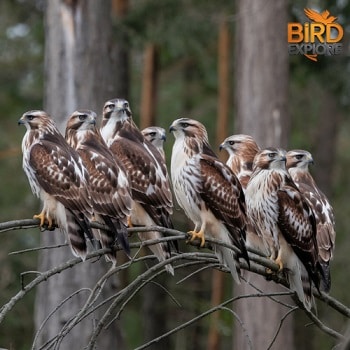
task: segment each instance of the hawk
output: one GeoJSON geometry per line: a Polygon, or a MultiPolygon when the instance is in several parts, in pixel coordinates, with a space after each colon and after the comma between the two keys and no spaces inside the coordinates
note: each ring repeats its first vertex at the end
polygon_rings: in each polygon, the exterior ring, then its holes
{"type": "Polygon", "coordinates": [[[89,180],[88,187],[94,212],[94,219],[107,225],[110,231],[100,230],[100,240],[103,247],[107,247],[112,249],[112,253],[106,255],[115,265],[116,261],[116,252],[113,248],[116,241],[120,244],[128,256],[131,254],[127,237],[127,218],[130,214],[132,201],[129,185],[129,180],[123,167],[114,158],[101,136],[96,126],[96,113],[89,110],[78,110],[71,115],[67,123],[65,137],[69,145],[75,149],[79,154],[86,168],[89,175],[89,180]]]}
{"type": "MultiPolygon", "coordinates": [[[[244,192],[251,177],[253,166],[254,158],[260,149],[256,142],[250,135],[240,134],[228,136],[220,145],[218,149],[227,151],[229,155],[226,164],[233,172],[237,177],[241,184],[244,192]]],[[[267,254],[262,238],[257,234],[253,226],[248,221],[246,235],[246,246],[252,248],[256,249],[263,253],[267,254]]]]}
{"type": "Polygon", "coordinates": [[[165,141],[166,141],[166,132],[164,128],[153,126],[146,128],[141,131],[145,138],[147,140],[155,146],[162,156],[164,161],[165,161],[165,154],[163,146],[165,141]]]}
{"type": "MultiPolygon", "coordinates": [[[[120,160],[130,177],[131,191],[133,201],[130,222],[131,225],[136,225],[148,226],[157,225],[169,228],[172,228],[171,216],[173,207],[172,196],[166,165],[160,154],[150,142],[146,140],[133,121],[132,114],[128,101],[121,99],[113,99],[106,102],[103,109],[103,117],[101,127],[101,134],[107,145],[113,154],[115,158],[120,160]]],[[[162,242],[149,247],[159,260],[163,261],[170,257],[170,249],[169,244],[162,242]]],[[[138,234],[141,240],[157,239],[163,237],[160,232],[153,231],[148,233],[138,234]]],[[[174,274],[173,268],[169,263],[165,267],[168,272],[174,274]]]]}
{"type": "MultiPolygon", "coordinates": [[[[234,245],[241,251],[241,255],[249,262],[245,246],[246,212],[243,190],[238,180],[229,168],[215,157],[207,154],[214,154],[209,144],[207,132],[203,124],[195,120],[186,118],[181,118],[174,121],[169,129],[175,136],[171,159],[171,174],[174,191],[177,201],[187,216],[195,225],[194,230],[189,232],[192,240],[199,238],[203,247],[207,236],[234,245]]],[[[231,249],[219,245],[214,248],[220,262],[228,266],[235,281],[240,284],[238,272],[239,268],[238,255],[234,256],[231,249]]]]}
{"type": "Polygon", "coordinates": [[[313,159],[311,154],[304,150],[292,150],[287,153],[287,168],[293,180],[307,201],[314,213],[316,221],[317,233],[316,237],[318,245],[318,260],[322,268],[325,283],[321,283],[321,290],[322,290],[328,293],[330,291],[331,283],[330,268],[329,264],[333,256],[336,235],[335,228],[335,223],[334,212],[332,207],[324,193],[319,189],[309,171],[309,164],[313,164],[313,159]]]}
{"type": "Polygon", "coordinates": [[[252,175],[246,189],[246,195],[247,215],[255,227],[258,234],[262,236],[269,252],[270,258],[278,264],[280,271],[285,270],[291,290],[295,291],[299,299],[309,311],[314,303],[311,288],[313,282],[319,289],[319,272],[320,267],[317,261],[317,248],[315,219],[312,211],[306,200],[294,183],[286,168],[286,153],[283,149],[267,148],[257,153],[254,162],[252,175]]]}
{"type": "Polygon", "coordinates": [[[89,222],[92,214],[92,206],[90,196],[87,189],[88,174],[77,152],[70,147],[58,130],[50,116],[45,111],[33,110],[23,114],[18,123],[26,126],[27,130],[22,140],[23,168],[28,178],[32,192],[43,201],[43,208],[40,214],[33,217],[40,219],[40,226],[52,229],[56,223],[66,236],[74,255],[85,259],[87,251],[87,246],[84,233],[92,240],[92,234],[89,222]]]}
{"type": "Polygon", "coordinates": [[[258,151],[259,151],[259,147],[255,141],[251,136],[242,134],[236,134],[228,137],[223,141],[219,147],[220,150],[225,150],[230,155],[226,163],[238,178],[244,190],[245,189],[250,178],[252,171],[253,164],[254,158],[258,151]]]}

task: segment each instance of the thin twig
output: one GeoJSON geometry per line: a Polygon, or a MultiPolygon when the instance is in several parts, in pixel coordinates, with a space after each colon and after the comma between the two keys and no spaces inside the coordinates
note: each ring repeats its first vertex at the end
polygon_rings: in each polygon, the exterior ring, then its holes
{"type": "MultiPolygon", "coordinates": [[[[97,304],[97,298],[103,287],[102,281],[106,281],[112,274],[129,267],[136,262],[143,261],[148,258],[154,259],[154,255],[143,258],[138,258],[138,252],[144,246],[148,246],[162,242],[187,239],[189,234],[176,230],[155,226],[150,227],[138,227],[128,228],[129,235],[135,232],[141,233],[152,231],[162,232],[166,237],[129,244],[131,248],[137,250],[133,258],[125,264],[114,268],[109,272],[100,278],[91,292],[89,297],[80,312],[67,322],[61,332],[52,340],[57,346],[65,336],[77,323],[102,306],[110,303],[107,309],[92,335],[87,349],[92,349],[101,330],[113,316],[114,311],[118,306],[117,318],[136,293],[148,283],[155,283],[154,278],[164,272],[164,265],[177,262],[175,269],[183,269],[191,265],[206,264],[177,283],[182,283],[195,274],[209,268],[218,268],[223,271],[228,272],[226,267],[218,263],[216,256],[212,253],[204,253],[203,251],[177,254],[165,261],[157,264],[138,277],[121,291],[97,304]],[[178,263],[182,260],[188,260],[184,263],[178,263]]],[[[0,308],[0,323],[12,308],[34,287],[66,269],[73,267],[81,262],[81,258],[74,258],[51,269],[42,273],[34,272],[40,274],[25,286],[22,279],[20,291],[0,308]]],[[[248,253],[250,260],[250,266],[241,258],[240,267],[269,278],[274,281],[288,287],[288,284],[282,274],[277,274],[278,266],[259,251],[248,248],[248,253]],[[275,272],[271,274],[266,273],[267,268],[275,272]]],[[[0,233],[15,230],[39,227],[39,219],[25,219],[0,223],[0,233]]],[[[314,296],[344,316],[350,319],[350,309],[330,295],[313,290],[314,296]]],[[[268,297],[282,304],[290,309],[282,319],[270,346],[272,345],[285,319],[295,308],[274,298],[278,295],[289,295],[293,293],[289,291],[284,293],[261,293],[239,296],[234,299],[253,297],[268,297]]],[[[339,340],[345,340],[343,335],[325,325],[312,313],[304,309],[307,315],[317,327],[327,334],[339,340]]],[[[211,309],[161,336],[140,347],[140,349],[147,347],[162,338],[174,333],[210,313],[216,311],[211,309]]],[[[235,246],[208,238],[205,247],[211,249],[215,244],[230,248],[236,254],[240,252],[235,246]]],[[[61,248],[63,245],[39,247],[9,253],[11,255],[20,254],[45,249],[61,248]]],[[[97,258],[109,252],[109,249],[101,249],[87,254],[87,259],[97,258]]],[[[95,222],[90,225],[95,228],[108,229],[104,225],[95,222]]],[[[60,306],[61,304],[44,320],[44,324],[60,306]]],[[[228,310],[223,303],[217,307],[228,310]]],[[[191,245],[198,247],[198,242],[194,241],[191,245]]],[[[178,303],[174,296],[173,301],[178,303]]]]}
{"type": "Polygon", "coordinates": [[[212,313],[217,311],[221,309],[230,303],[231,303],[242,298],[246,298],[263,297],[283,295],[286,293],[265,293],[263,294],[254,294],[244,295],[236,297],[233,297],[218,305],[207,310],[199,315],[184,323],[178,326],[158,337],[153,339],[150,341],[136,348],[135,350],[142,350],[147,348],[155,343],[159,342],[160,340],[169,336],[189,326],[212,313]]]}
{"type": "MultiPolygon", "coordinates": [[[[53,315],[68,301],[70,300],[76,295],[83,291],[90,290],[89,288],[82,288],[76,291],[75,291],[67,297],[60,302],[48,315],[42,322],[37,331],[34,338],[32,346],[32,349],[35,349],[37,339],[40,333],[48,321],[51,317],[53,315]]],[[[52,341],[50,339],[48,342],[44,344],[44,347],[50,342],[52,341]]]]}
{"type": "Polygon", "coordinates": [[[279,323],[279,325],[276,330],[275,334],[271,341],[270,345],[268,346],[267,350],[270,350],[275,342],[283,324],[287,317],[293,312],[299,308],[295,306],[286,312],[286,313],[281,319],[279,323]]]}

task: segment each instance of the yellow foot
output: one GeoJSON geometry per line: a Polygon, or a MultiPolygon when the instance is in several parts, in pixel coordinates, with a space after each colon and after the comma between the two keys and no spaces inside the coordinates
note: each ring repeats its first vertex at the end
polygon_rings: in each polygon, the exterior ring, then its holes
{"type": "Polygon", "coordinates": [[[39,219],[40,221],[40,227],[43,227],[45,222],[45,215],[42,211],[41,213],[33,216],[33,219],[39,219]]]}
{"type": "Polygon", "coordinates": [[[40,221],[40,227],[44,227],[47,221],[47,229],[50,230],[54,229],[55,224],[54,223],[53,219],[50,217],[46,217],[44,213],[45,212],[40,212],[42,213],[33,216],[34,219],[39,219],[40,221]]]}
{"type": "Polygon", "coordinates": [[[131,222],[131,218],[129,215],[127,218],[127,225],[129,228],[133,227],[132,220],[131,222]]]}
{"type": "Polygon", "coordinates": [[[197,238],[200,239],[201,242],[200,247],[204,247],[205,243],[204,231],[198,231],[200,232],[192,231],[188,231],[187,233],[191,235],[191,238],[186,242],[191,242],[197,238]]]}
{"type": "Polygon", "coordinates": [[[278,272],[282,271],[283,269],[283,264],[282,260],[280,256],[278,256],[274,262],[279,266],[278,272]]]}
{"type": "MultiPolygon", "coordinates": [[[[274,263],[278,265],[278,271],[276,272],[281,272],[283,269],[283,263],[280,256],[279,256],[275,259],[271,256],[270,255],[269,259],[274,262],[274,263]]],[[[267,268],[266,271],[269,274],[275,273],[269,268],[267,268]]]]}

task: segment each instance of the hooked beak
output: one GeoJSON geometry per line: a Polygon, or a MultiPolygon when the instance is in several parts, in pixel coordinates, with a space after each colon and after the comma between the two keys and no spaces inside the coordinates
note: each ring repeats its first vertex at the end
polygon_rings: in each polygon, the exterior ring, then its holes
{"type": "Polygon", "coordinates": [[[307,160],[309,164],[314,164],[314,161],[311,155],[307,155],[307,160]]]}
{"type": "Polygon", "coordinates": [[[286,154],[282,152],[279,152],[279,159],[284,162],[286,162],[287,158],[286,159],[286,154]]]}
{"type": "Polygon", "coordinates": [[[21,117],[18,121],[18,125],[22,125],[26,123],[25,122],[21,117]]]}

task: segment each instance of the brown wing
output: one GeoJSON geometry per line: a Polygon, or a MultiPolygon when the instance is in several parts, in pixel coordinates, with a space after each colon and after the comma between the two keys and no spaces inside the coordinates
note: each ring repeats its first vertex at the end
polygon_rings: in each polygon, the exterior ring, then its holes
{"type": "Polygon", "coordinates": [[[29,162],[36,174],[37,179],[41,187],[48,193],[53,196],[68,209],[75,211],[91,214],[92,210],[91,202],[86,187],[86,179],[83,167],[76,152],[72,149],[68,153],[66,147],[62,147],[58,144],[43,140],[42,142],[34,145],[31,150],[29,162]]]}
{"type": "Polygon", "coordinates": [[[329,263],[333,256],[336,235],[335,228],[335,221],[333,209],[327,198],[317,186],[309,173],[299,175],[297,185],[307,201],[315,216],[317,232],[318,258],[322,268],[324,277],[322,281],[321,288],[324,291],[329,292],[331,284],[331,280],[329,263]]]}
{"type": "Polygon", "coordinates": [[[200,194],[206,205],[213,213],[218,220],[222,221],[230,233],[233,241],[241,250],[244,257],[248,259],[244,242],[245,238],[246,222],[246,211],[244,195],[242,188],[238,180],[231,170],[225,165],[216,159],[206,155],[202,155],[200,161],[202,186],[200,194]]]}
{"type": "MultiPolygon", "coordinates": [[[[118,138],[110,147],[111,150],[115,157],[120,160],[129,176],[131,181],[132,195],[133,199],[142,205],[147,212],[157,225],[171,227],[170,215],[172,212],[172,196],[169,184],[169,180],[165,169],[159,163],[150,152],[145,149],[144,145],[126,138],[118,138]]],[[[147,144],[148,148],[151,145],[147,144]]]]}
{"type": "Polygon", "coordinates": [[[132,203],[129,188],[129,180],[123,170],[116,163],[111,154],[104,152],[96,145],[90,148],[88,144],[83,150],[79,151],[79,153],[86,167],[89,174],[89,189],[95,213],[118,218],[124,220],[130,213],[132,203]]]}
{"type": "Polygon", "coordinates": [[[319,276],[316,270],[320,268],[317,263],[317,256],[316,225],[314,215],[311,209],[297,188],[291,184],[292,185],[287,185],[278,191],[278,201],[279,209],[278,226],[285,239],[292,247],[294,251],[306,268],[315,284],[318,288],[319,284],[319,276]]]}

